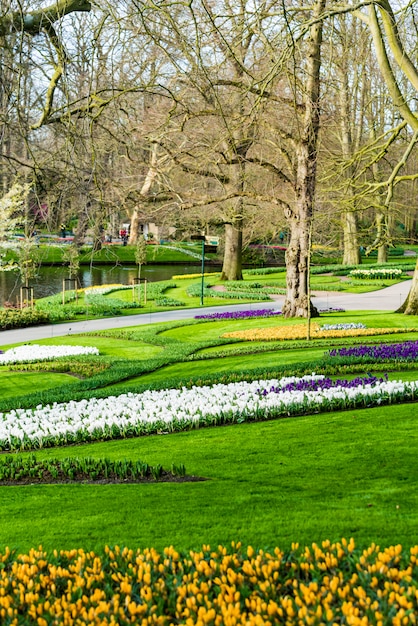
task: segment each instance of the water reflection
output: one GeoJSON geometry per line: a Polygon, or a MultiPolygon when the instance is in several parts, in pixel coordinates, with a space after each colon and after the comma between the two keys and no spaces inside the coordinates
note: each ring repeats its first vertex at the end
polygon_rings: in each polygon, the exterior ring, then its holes
{"type": "MultiPolygon", "coordinates": [[[[85,287],[108,284],[131,284],[132,279],[137,276],[137,268],[133,266],[81,266],[78,275],[79,287],[85,287]]],[[[64,267],[41,267],[37,279],[30,282],[34,290],[34,298],[42,298],[62,291],[63,279],[69,275],[64,267]]],[[[146,278],[150,281],[166,280],[177,274],[200,273],[201,265],[164,265],[152,266],[148,265],[141,268],[141,277],[146,278]]],[[[15,302],[19,299],[20,289],[20,278],[13,272],[0,272],[0,307],[6,301],[15,302]]]]}

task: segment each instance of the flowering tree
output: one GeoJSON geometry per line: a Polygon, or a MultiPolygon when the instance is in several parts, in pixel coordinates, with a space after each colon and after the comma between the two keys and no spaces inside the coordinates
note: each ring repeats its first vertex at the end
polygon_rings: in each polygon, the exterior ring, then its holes
{"type": "Polygon", "coordinates": [[[16,182],[0,200],[0,241],[7,239],[8,234],[12,233],[15,229],[23,224],[24,220],[24,208],[28,193],[28,186],[16,182]]]}

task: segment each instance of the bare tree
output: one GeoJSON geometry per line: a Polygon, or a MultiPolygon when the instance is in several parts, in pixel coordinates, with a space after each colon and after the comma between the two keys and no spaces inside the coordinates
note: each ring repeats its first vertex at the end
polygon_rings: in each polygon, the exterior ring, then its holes
{"type": "MultiPolygon", "coordinates": [[[[389,0],[382,1],[369,3],[367,7],[367,14],[357,10],[355,14],[367,24],[372,35],[376,56],[382,75],[395,106],[405,122],[412,129],[413,133],[408,144],[401,158],[395,166],[391,174],[385,182],[387,189],[385,206],[389,206],[396,185],[400,184],[406,178],[402,171],[418,141],[418,117],[412,107],[413,100],[408,99],[405,88],[411,86],[415,93],[415,99],[418,88],[418,69],[412,60],[406,46],[407,42],[406,36],[402,39],[400,24],[407,18],[408,12],[414,11],[414,4],[409,3],[396,15],[389,0]],[[398,72],[403,80],[398,79],[398,72]]],[[[418,314],[418,261],[417,263],[411,289],[407,299],[400,310],[407,314],[418,314]]]]}

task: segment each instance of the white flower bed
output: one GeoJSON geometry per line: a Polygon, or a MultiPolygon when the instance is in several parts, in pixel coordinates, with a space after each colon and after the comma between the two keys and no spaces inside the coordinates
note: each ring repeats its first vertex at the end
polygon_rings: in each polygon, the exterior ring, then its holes
{"type": "MultiPolygon", "coordinates": [[[[124,436],[180,430],[190,426],[236,422],[297,414],[320,410],[333,410],[356,406],[367,406],[384,402],[394,402],[414,398],[418,388],[418,382],[405,383],[401,381],[380,381],[374,386],[365,384],[354,388],[337,387],[323,390],[286,391],[282,388],[288,383],[301,381],[296,376],[283,379],[225,384],[210,386],[144,392],[139,394],[130,393],[114,397],[57,403],[32,409],[16,409],[6,413],[0,413],[0,449],[13,449],[23,447],[53,445],[124,436]],[[281,389],[272,393],[272,387],[281,389]],[[265,389],[269,390],[266,394],[260,393],[265,389]]],[[[325,377],[313,375],[303,377],[303,380],[317,380],[325,377]]]]}
{"type": "Polygon", "coordinates": [[[336,324],[324,324],[320,326],[321,330],[343,330],[362,329],[366,329],[366,325],[362,323],[338,323],[336,324]]]}
{"type": "Polygon", "coordinates": [[[103,295],[111,293],[115,291],[118,291],[126,289],[132,289],[132,285],[115,284],[111,285],[94,286],[85,288],[84,292],[86,296],[93,295],[103,295]]]}
{"type": "MultiPolygon", "coordinates": [[[[168,249],[180,252],[195,259],[201,260],[202,256],[202,255],[193,251],[185,249],[186,248],[176,246],[168,245],[164,244],[164,249],[168,249]]],[[[209,260],[206,258],[205,256],[205,260],[209,260]]]]}
{"type": "Polygon", "coordinates": [[[80,346],[58,346],[30,344],[9,349],[4,353],[0,355],[0,365],[20,363],[27,363],[45,360],[52,360],[59,357],[63,357],[79,355],[98,355],[99,351],[96,347],[80,346]]]}
{"type": "Polygon", "coordinates": [[[378,268],[374,269],[356,269],[349,272],[349,275],[355,278],[361,278],[365,279],[370,278],[374,279],[383,278],[399,278],[402,274],[402,269],[396,268],[378,268]]]}

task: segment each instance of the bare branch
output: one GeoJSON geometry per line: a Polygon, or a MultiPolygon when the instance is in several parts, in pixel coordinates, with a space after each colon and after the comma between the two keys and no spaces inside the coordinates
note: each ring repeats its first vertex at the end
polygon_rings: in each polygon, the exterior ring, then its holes
{"type": "Polygon", "coordinates": [[[90,12],[92,3],[88,0],[59,0],[50,6],[26,13],[20,12],[13,12],[2,17],[0,21],[0,35],[6,35],[12,30],[19,31],[23,31],[33,35],[39,33],[47,28],[52,24],[66,15],[75,12],[90,12]]]}

